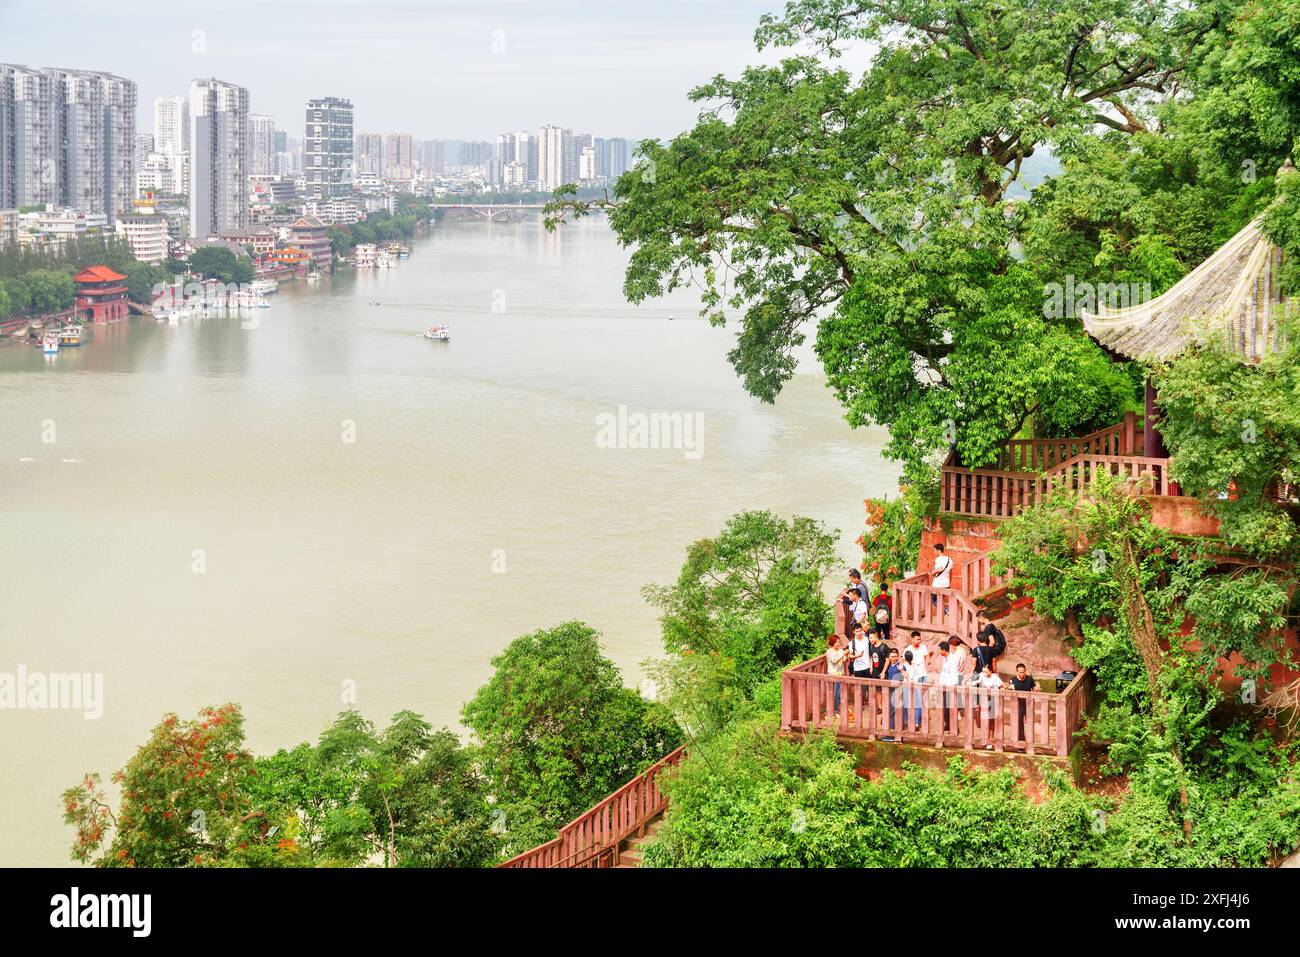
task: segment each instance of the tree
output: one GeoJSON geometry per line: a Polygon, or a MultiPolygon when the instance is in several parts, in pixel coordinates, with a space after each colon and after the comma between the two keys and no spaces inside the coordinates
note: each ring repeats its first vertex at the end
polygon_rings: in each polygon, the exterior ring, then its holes
{"type": "Polygon", "coordinates": [[[832,622],[821,588],[834,560],[835,536],[813,519],[797,516],[788,522],[768,511],[749,511],[733,516],[717,536],[692,543],[675,585],[644,587],[646,600],[660,608],[664,647],[669,653],[716,653],[734,659],[737,679],[748,693],[787,664],[820,651],[832,622]]]}
{"type": "Polygon", "coordinates": [[[1067,157],[1107,127],[1127,137],[1149,129],[1155,107],[1177,90],[1188,56],[1216,30],[1215,14],[1164,0],[1086,0],[1063,7],[1040,0],[978,5],[960,0],[799,0],[780,17],[765,17],[756,36],[760,47],[805,43],[833,57],[845,45],[876,44],[879,49],[861,80],[808,56],[789,57],[775,66],[748,69],[736,80],[719,77],[692,92],[692,99],[708,104],[695,128],[666,144],[644,141],[638,166],[618,180],[611,200],[584,204],[564,189],[550,223],[604,205],[622,242],[634,246],[625,282],[625,294],[635,302],[694,281],[704,289],[706,315],[722,324],[727,309],[744,309],[732,362],[750,392],[770,402],[794,370],[793,349],[804,340],[804,325],[819,316],[816,351],[851,424],[884,423],[892,435],[886,451],[918,477],[952,436],[966,465],[989,462],[1005,439],[1026,428],[1057,435],[1115,422],[1132,400],[1133,385],[1081,332],[1076,317],[1043,315],[1043,276],[1016,255],[1024,219],[1013,191],[1025,160],[1043,149],[1067,157]]]}
{"type": "Polygon", "coordinates": [[[253,757],[244,747],[242,714],[236,705],[229,704],[216,708],[204,708],[196,719],[180,721],[174,713],[166,716],[126,766],[112,777],[122,790],[120,808],[114,815],[105,798],[98,774],[88,774],[82,783],[63,792],[64,821],[75,828],[72,859],[101,866],[176,867],[214,865],[238,858],[240,850],[256,844],[268,862],[295,863],[298,850],[293,841],[268,842],[265,826],[259,829],[243,785],[255,772],[253,757]]]}
{"type": "Polygon", "coordinates": [[[482,767],[505,823],[508,853],[518,853],[553,837],[559,827],[657,761],[680,743],[680,733],[663,711],[624,686],[615,666],[601,654],[597,632],[580,622],[573,621],[517,638],[493,660],[494,675],[464,707],[462,719],[479,741],[482,767]]]}
{"type": "Polygon", "coordinates": [[[251,280],[251,268],[244,262],[249,271],[249,278],[243,279],[239,278],[243,271],[238,268],[241,262],[234,252],[222,246],[205,246],[196,250],[188,259],[188,266],[192,272],[204,278],[217,280],[223,283],[247,282],[251,280]]]}

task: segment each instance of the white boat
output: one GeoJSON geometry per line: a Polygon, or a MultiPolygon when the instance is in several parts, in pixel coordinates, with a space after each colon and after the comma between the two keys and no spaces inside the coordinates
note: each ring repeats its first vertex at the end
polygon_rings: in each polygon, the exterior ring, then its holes
{"type": "Polygon", "coordinates": [[[272,279],[263,279],[259,280],[254,280],[249,286],[249,291],[255,295],[264,295],[276,292],[278,289],[278,280],[272,279]]]}
{"type": "Polygon", "coordinates": [[[80,346],[84,332],[83,325],[65,325],[59,332],[59,341],[61,346],[80,346]]]}
{"type": "Polygon", "coordinates": [[[319,273],[310,273],[307,278],[308,283],[321,281],[320,280],[321,277],[319,273]]]}
{"type": "Polygon", "coordinates": [[[424,338],[442,341],[449,341],[450,336],[448,327],[435,325],[428,328],[424,334],[424,338]]]}
{"type": "Polygon", "coordinates": [[[43,337],[42,344],[43,351],[45,355],[55,355],[59,352],[60,344],[58,336],[53,334],[48,334],[43,337]]]}

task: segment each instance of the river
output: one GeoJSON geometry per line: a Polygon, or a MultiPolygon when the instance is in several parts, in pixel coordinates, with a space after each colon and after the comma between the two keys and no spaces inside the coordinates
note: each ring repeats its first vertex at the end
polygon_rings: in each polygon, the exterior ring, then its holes
{"type": "Polygon", "coordinates": [[[656,612],[639,597],[643,583],[673,581],[691,541],[717,531],[729,515],[748,507],[811,515],[841,530],[840,554],[853,561],[866,496],[894,492],[897,467],[880,459],[883,430],[849,430],[813,362],[771,407],[746,395],[725,357],[734,333],[699,320],[689,292],[634,308],[620,294],[627,254],[598,217],[547,234],[535,219],[516,224],[440,223],[392,270],[338,273],[318,284],[286,283],[252,324],[235,317],[185,320],[174,325],[141,319],[94,329],[88,343],[47,360],[37,348],[0,347],[0,672],[79,672],[103,675],[102,717],[71,710],[0,710],[0,865],[58,865],[69,861],[58,794],[91,770],[109,779],[168,711],[190,717],[202,705],[240,702],[250,747],[260,753],[314,738],[342,708],[349,688],[364,715],[381,722],[403,707],[457,730],[461,705],[490,674],[489,659],[517,635],[574,618],[593,624],[631,686],[660,647],[656,612]],[[698,427],[688,448],[608,448],[599,427],[620,415],[657,411],[679,413],[698,427]],[[451,342],[426,341],[420,332],[433,322],[450,326],[451,342]]]}

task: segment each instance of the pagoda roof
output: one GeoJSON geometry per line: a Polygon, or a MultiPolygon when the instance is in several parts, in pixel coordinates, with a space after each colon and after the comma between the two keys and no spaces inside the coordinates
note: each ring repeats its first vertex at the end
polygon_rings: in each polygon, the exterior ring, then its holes
{"type": "Polygon", "coordinates": [[[1194,344],[1220,343],[1247,362],[1258,362],[1266,353],[1279,349],[1282,337],[1279,321],[1290,305],[1278,286],[1283,254],[1260,230],[1262,218],[1256,218],[1163,294],[1145,303],[1113,309],[1100,305],[1096,311],[1081,311],[1084,330],[1105,349],[1121,358],[1153,362],[1171,360],[1194,344]]]}
{"type": "Polygon", "coordinates": [[[104,265],[95,265],[84,268],[74,276],[74,281],[87,283],[96,282],[112,282],[125,280],[127,277],[116,272],[104,265]]]}

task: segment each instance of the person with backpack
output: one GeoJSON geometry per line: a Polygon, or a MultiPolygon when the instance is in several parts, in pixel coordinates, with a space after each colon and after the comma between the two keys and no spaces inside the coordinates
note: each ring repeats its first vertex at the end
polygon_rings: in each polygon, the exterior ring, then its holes
{"type": "Polygon", "coordinates": [[[878,593],[872,603],[872,616],[874,621],[875,629],[880,640],[887,643],[890,639],[892,624],[892,598],[889,594],[889,582],[882,582],[878,593]]]}
{"type": "MultiPolygon", "coordinates": [[[[951,588],[951,574],[954,562],[945,552],[945,546],[937,543],[934,548],[936,554],[932,568],[930,586],[934,590],[931,595],[933,607],[939,607],[939,593],[945,593],[951,588]]],[[[948,610],[947,594],[942,607],[942,615],[947,618],[948,610]]]]}
{"type": "Polygon", "coordinates": [[[977,614],[977,622],[980,627],[979,635],[987,637],[991,650],[991,659],[989,663],[995,666],[998,659],[1005,655],[1007,648],[1006,638],[1002,631],[989,620],[987,612],[981,608],[977,614]]]}
{"type": "Polygon", "coordinates": [[[862,580],[861,573],[856,569],[850,569],[848,573],[849,580],[846,588],[839,594],[839,601],[843,604],[845,625],[844,630],[846,639],[851,641],[860,625],[858,620],[868,614],[869,588],[862,580]]]}

